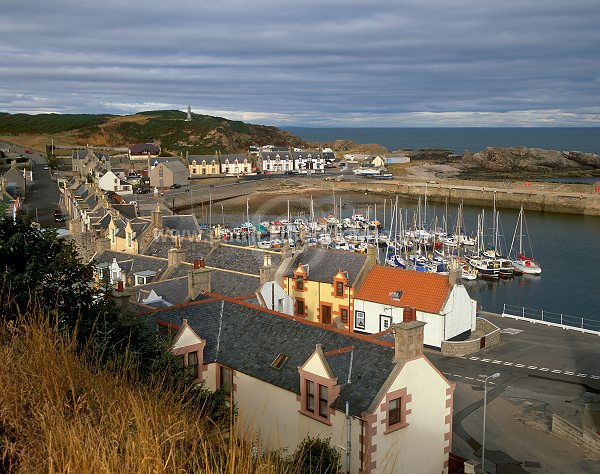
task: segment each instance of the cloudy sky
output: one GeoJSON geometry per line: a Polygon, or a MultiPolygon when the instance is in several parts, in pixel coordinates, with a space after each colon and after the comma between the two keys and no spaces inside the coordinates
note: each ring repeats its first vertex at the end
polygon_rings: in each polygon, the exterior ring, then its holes
{"type": "Polygon", "coordinates": [[[600,0],[219,0],[1,0],[0,13],[0,110],[9,112],[110,113],[121,114],[156,109],[185,109],[189,103],[195,112],[276,125],[337,126],[600,126],[600,0]]]}

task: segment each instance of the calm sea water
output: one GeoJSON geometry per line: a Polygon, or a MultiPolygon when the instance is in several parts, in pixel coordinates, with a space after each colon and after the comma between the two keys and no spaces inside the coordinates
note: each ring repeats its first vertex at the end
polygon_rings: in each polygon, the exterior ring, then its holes
{"type": "Polygon", "coordinates": [[[380,144],[391,150],[433,148],[451,149],[454,153],[461,154],[465,151],[479,151],[489,146],[506,147],[519,146],[536,147],[563,151],[574,150],[600,154],[600,128],[408,128],[314,128],[290,127],[285,130],[308,141],[324,142],[339,139],[347,139],[357,143],[373,143],[380,144]]]}
{"type": "MultiPolygon", "coordinates": [[[[470,294],[485,311],[500,312],[505,304],[558,313],[600,321],[600,218],[594,217],[527,211],[525,217],[529,240],[523,244],[528,255],[532,253],[543,269],[541,276],[521,276],[506,280],[490,281],[480,279],[464,283],[470,294]]],[[[308,218],[310,211],[310,195],[302,193],[289,196],[275,196],[250,203],[250,217],[255,224],[263,220],[273,220],[287,217],[287,201],[290,200],[290,216],[308,218]]],[[[342,198],[342,216],[349,217],[354,210],[361,211],[389,226],[390,218],[390,198],[385,202],[386,216],[383,215],[385,197],[369,193],[345,193],[340,196],[336,194],[336,205],[342,198]]],[[[224,221],[229,224],[240,225],[246,207],[245,198],[237,203],[224,201],[224,215],[219,204],[213,211],[214,222],[224,221]]],[[[500,209],[500,242],[502,250],[510,247],[516,225],[518,210],[500,209]]],[[[326,216],[333,211],[333,195],[328,195],[314,196],[313,203],[316,217],[326,216]]],[[[464,213],[465,230],[475,232],[477,225],[477,216],[483,209],[479,207],[465,206],[464,213]]],[[[428,203],[427,222],[436,216],[439,224],[443,223],[446,212],[443,204],[428,203]]],[[[416,201],[400,199],[399,204],[411,219],[418,206],[416,201]]],[[[448,209],[448,226],[451,230],[456,224],[457,208],[448,209]]],[[[485,208],[486,226],[490,234],[492,209],[485,208]]]]}

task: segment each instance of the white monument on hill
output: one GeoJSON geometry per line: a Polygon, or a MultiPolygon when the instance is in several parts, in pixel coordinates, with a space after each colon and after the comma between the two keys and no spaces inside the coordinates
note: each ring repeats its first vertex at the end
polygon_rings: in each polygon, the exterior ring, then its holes
{"type": "Polygon", "coordinates": [[[187,110],[187,116],[185,120],[186,121],[190,121],[192,120],[191,111],[191,107],[192,106],[188,105],[187,110]]]}

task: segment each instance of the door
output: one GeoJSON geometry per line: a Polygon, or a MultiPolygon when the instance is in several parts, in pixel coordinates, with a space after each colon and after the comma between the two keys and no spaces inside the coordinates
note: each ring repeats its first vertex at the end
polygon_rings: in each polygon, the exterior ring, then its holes
{"type": "Polygon", "coordinates": [[[327,306],[323,305],[322,307],[321,305],[321,320],[322,324],[331,324],[331,306],[327,306]]]}

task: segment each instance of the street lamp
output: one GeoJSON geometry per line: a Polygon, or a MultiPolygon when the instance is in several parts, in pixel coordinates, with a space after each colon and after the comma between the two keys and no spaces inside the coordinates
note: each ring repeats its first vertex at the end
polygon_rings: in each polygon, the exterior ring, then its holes
{"type": "Polygon", "coordinates": [[[483,424],[482,447],[481,464],[481,468],[485,473],[485,444],[486,422],[486,417],[487,395],[487,383],[488,379],[495,379],[500,377],[501,373],[495,373],[489,376],[484,377],[484,391],[483,414],[483,424]]]}

